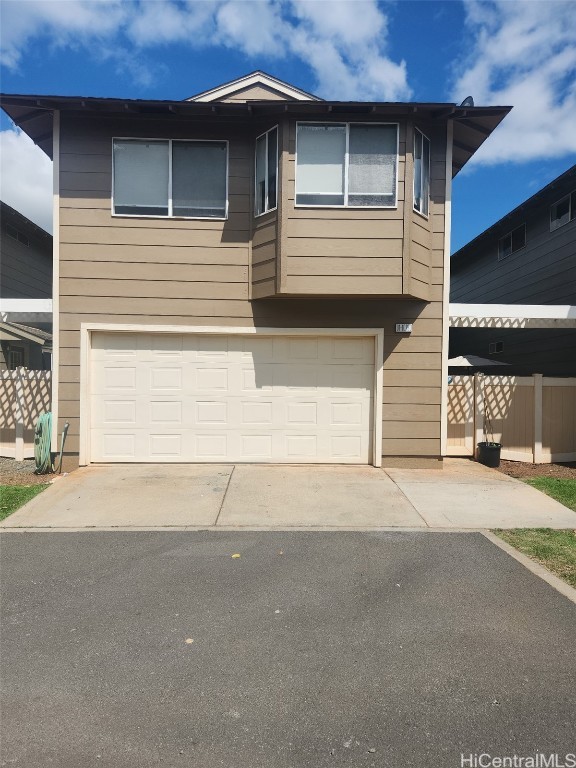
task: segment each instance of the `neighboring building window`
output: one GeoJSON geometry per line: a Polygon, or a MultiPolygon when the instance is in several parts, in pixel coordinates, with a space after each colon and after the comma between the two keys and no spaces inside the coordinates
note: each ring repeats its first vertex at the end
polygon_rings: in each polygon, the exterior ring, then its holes
{"type": "Polygon", "coordinates": [[[278,145],[278,128],[274,127],[256,139],[255,170],[255,215],[257,216],[277,208],[278,145]]]}
{"type": "Polygon", "coordinates": [[[394,207],[396,203],[396,188],[398,145],[398,126],[394,124],[333,123],[327,124],[299,123],[297,130],[296,204],[304,206],[335,207],[394,207]]]}
{"type": "Polygon", "coordinates": [[[428,216],[429,210],[430,183],[430,140],[421,132],[415,128],[414,141],[414,209],[425,216],[428,216]]]}
{"type": "Polygon", "coordinates": [[[498,342],[493,342],[489,343],[489,353],[492,354],[498,354],[502,352],[504,348],[503,342],[501,341],[496,341],[498,342]]]}
{"type": "Polygon", "coordinates": [[[576,218],[576,191],[575,191],[553,204],[550,209],[550,230],[552,231],[564,225],[575,218],[576,218]]]}
{"type": "Polygon", "coordinates": [[[12,238],[18,241],[27,247],[30,245],[28,237],[11,225],[7,224],[5,228],[8,235],[12,238]]]}
{"type": "Polygon", "coordinates": [[[526,225],[522,224],[521,226],[516,228],[499,239],[498,244],[498,256],[499,260],[506,258],[526,245],[526,225]]]}
{"type": "Polygon", "coordinates": [[[20,367],[24,366],[24,348],[20,347],[13,347],[11,346],[8,352],[8,370],[15,370],[20,367]]]}
{"type": "Polygon", "coordinates": [[[113,210],[115,214],[126,215],[224,219],[227,215],[227,179],[228,147],[225,141],[138,140],[132,139],[114,139],[113,154],[113,210]]]}

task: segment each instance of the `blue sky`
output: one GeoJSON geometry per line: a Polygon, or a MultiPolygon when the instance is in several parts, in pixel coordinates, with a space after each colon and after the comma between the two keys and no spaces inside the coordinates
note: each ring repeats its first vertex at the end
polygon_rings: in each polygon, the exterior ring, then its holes
{"type": "MultiPolygon", "coordinates": [[[[389,3],[372,0],[75,0],[0,0],[2,91],[12,93],[106,96],[182,99],[258,68],[326,98],[404,101],[459,101],[471,94],[477,104],[512,104],[515,109],[454,182],[452,247],[454,251],[576,162],[576,27],[574,2],[525,0],[398,0],[389,3]]],[[[2,198],[42,225],[50,226],[50,164],[24,136],[17,134],[4,114],[2,118],[2,198]]]]}

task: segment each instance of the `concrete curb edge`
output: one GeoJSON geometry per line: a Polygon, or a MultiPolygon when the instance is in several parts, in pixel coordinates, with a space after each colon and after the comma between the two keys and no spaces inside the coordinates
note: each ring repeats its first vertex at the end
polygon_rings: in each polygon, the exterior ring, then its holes
{"type": "Polygon", "coordinates": [[[521,552],[490,531],[485,530],[481,532],[486,538],[520,563],[535,575],[539,577],[576,605],[576,590],[539,563],[521,552]]]}

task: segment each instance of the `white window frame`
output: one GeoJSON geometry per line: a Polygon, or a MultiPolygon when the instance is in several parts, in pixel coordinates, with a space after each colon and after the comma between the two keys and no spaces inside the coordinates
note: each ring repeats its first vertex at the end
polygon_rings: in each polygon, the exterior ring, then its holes
{"type": "Polygon", "coordinates": [[[276,125],[256,137],[254,148],[254,217],[258,218],[266,214],[277,210],[278,206],[279,188],[278,182],[279,178],[279,125],[276,125]],[[257,143],[260,138],[266,135],[266,171],[264,179],[265,183],[265,195],[266,205],[268,205],[268,135],[276,129],[277,135],[276,170],[276,204],[272,207],[267,207],[260,213],[256,213],[257,187],[256,165],[257,163],[257,143]]]}
{"type": "Polygon", "coordinates": [[[228,219],[229,213],[229,141],[224,139],[191,139],[151,138],[128,136],[114,136],[112,140],[112,177],[111,200],[111,216],[119,218],[192,220],[213,221],[224,221],[228,219]],[[224,217],[190,216],[176,216],[172,214],[173,209],[172,190],[172,171],[173,159],[172,146],[173,142],[193,142],[226,144],[226,190],[225,213],[224,217]],[[114,193],[115,184],[114,155],[114,141],[168,142],[168,215],[152,214],[124,214],[115,212],[114,193]]]}
{"type": "MultiPolygon", "coordinates": [[[[399,155],[399,122],[341,121],[328,122],[323,121],[296,121],[295,181],[294,192],[294,208],[338,209],[357,210],[389,210],[398,208],[398,177],[399,155]],[[394,204],[390,205],[366,206],[352,206],[345,203],[341,205],[330,205],[300,204],[296,203],[298,184],[298,129],[299,125],[317,125],[346,126],[346,146],[344,160],[344,198],[347,202],[348,195],[349,143],[350,125],[396,126],[396,150],[394,204]]],[[[377,193],[372,193],[375,197],[377,193]]]]}
{"type": "Polygon", "coordinates": [[[524,221],[523,223],[514,228],[498,238],[498,261],[502,261],[510,258],[513,254],[517,253],[522,250],[526,247],[527,239],[527,229],[526,224],[524,221]],[[513,233],[517,230],[523,228],[524,232],[524,244],[518,248],[512,251],[512,239],[513,233]],[[507,255],[501,255],[500,248],[500,244],[507,236],[510,236],[511,252],[507,255]]]}
{"type": "Polygon", "coordinates": [[[573,195],[576,199],[576,190],[571,191],[550,205],[550,231],[552,232],[565,226],[576,219],[576,212],[573,205],[573,195]],[[566,199],[568,199],[569,209],[568,221],[562,224],[557,224],[553,227],[552,214],[552,209],[566,199]]]}
{"type": "MultiPolygon", "coordinates": [[[[429,146],[428,159],[428,213],[425,213],[416,206],[415,174],[413,172],[413,210],[428,221],[430,213],[430,203],[431,199],[430,195],[431,181],[431,140],[425,133],[418,128],[414,126],[414,145],[413,150],[415,150],[415,145],[416,133],[418,133],[427,141],[429,146]]],[[[420,199],[424,198],[420,189],[420,199]]],[[[422,174],[421,176],[421,183],[422,181],[422,174]]]]}

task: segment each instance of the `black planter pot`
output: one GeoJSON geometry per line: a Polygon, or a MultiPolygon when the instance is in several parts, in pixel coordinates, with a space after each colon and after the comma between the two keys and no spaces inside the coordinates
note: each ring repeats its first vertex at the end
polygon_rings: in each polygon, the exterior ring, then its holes
{"type": "Polygon", "coordinates": [[[486,466],[493,468],[499,467],[501,454],[501,444],[499,443],[480,442],[477,446],[478,450],[477,457],[478,462],[486,466]]]}

